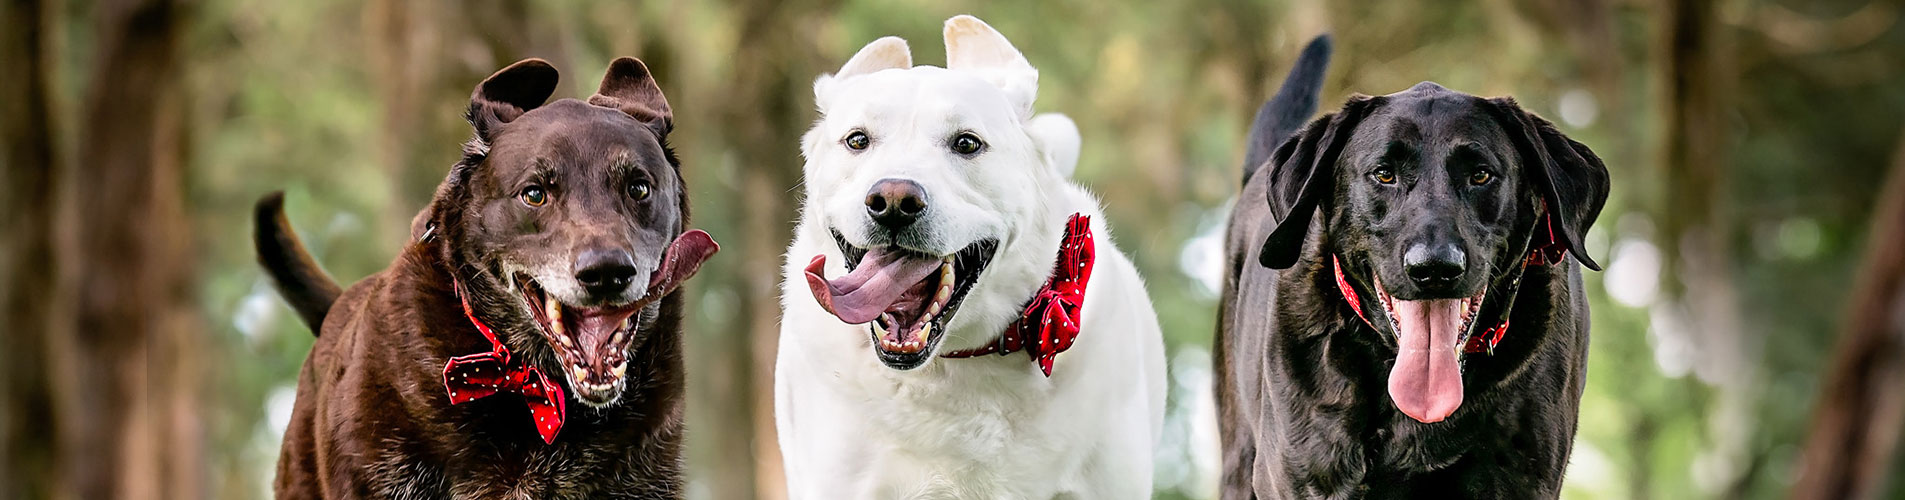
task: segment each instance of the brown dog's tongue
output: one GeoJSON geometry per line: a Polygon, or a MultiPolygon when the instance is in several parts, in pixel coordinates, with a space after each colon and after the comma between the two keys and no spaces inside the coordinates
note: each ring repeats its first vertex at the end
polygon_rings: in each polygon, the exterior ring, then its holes
{"type": "Polygon", "coordinates": [[[702,263],[718,251],[719,247],[707,232],[698,229],[686,231],[676,238],[664,252],[662,263],[651,277],[648,297],[658,297],[667,295],[697,272],[702,263]]]}
{"type": "Polygon", "coordinates": [[[822,307],[848,324],[866,323],[879,317],[908,289],[939,269],[942,260],[893,250],[887,247],[869,250],[860,264],[850,273],[830,281],[824,277],[825,255],[816,256],[806,269],[806,276],[813,294],[822,307]]]}
{"type": "MultiPolygon", "coordinates": [[[[645,297],[627,305],[615,308],[578,310],[563,308],[558,302],[550,301],[552,310],[547,312],[563,328],[574,332],[576,341],[585,346],[584,352],[601,355],[600,349],[608,347],[613,334],[631,316],[648,305],[672,292],[698,271],[700,265],[718,251],[719,247],[705,231],[691,230],[679,236],[664,250],[663,261],[651,277],[645,297]]],[[[590,359],[591,364],[599,360],[590,359]]]]}
{"type": "Polygon", "coordinates": [[[1432,423],[1444,420],[1462,404],[1464,391],[1455,343],[1463,323],[1461,315],[1464,309],[1460,299],[1446,300],[1393,301],[1398,325],[1398,355],[1388,379],[1389,394],[1399,410],[1418,421],[1432,423]]]}

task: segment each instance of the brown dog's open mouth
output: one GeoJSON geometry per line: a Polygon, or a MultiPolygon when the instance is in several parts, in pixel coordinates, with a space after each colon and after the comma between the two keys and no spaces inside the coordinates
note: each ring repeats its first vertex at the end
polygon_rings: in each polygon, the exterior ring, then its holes
{"type": "Polygon", "coordinates": [[[1461,357],[1487,293],[1487,289],[1471,297],[1456,299],[1398,300],[1385,291],[1380,279],[1376,277],[1373,288],[1396,336],[1397,356],[1388,380],[1388,391],[1397,408],[1410,417],[1426,424],[1444,420],[1462,405],[1464,394],[1461,366],[1461,357]]]}
{"type": "Polygon", "coordinates": [[[541,327],[540,331],[555,352],[578,400],[597,407],[613,404],[620,394],[628,364],[627,357],[640,322],[639,314],[643,309],[671,293],[699,270],[700,266],[720,248],[706,232],[692,229],[676,238],[665,251],[661,264],[652,275],[643,298],[622,305],[599,307],[577,307],[550,296],[531,276],[517,275],[523,299],[541,327]]]}
{"type": "Polygon", "coordinates": [[[816,256],[806,269],[807,280],[816,299],[824,309],[850,324],[873,323],[871,334],[878,358],[889,367],[902,370],[916,368],[924,363],[943,334],[945,328],[996,252],[997,240],[981,240],[951,255],[933,256],[891,246],[863,249],[851,246],[836,232],[835,238],[847,260],[848,274],[831,280],[824,277],[825,255],[816,256]]]}

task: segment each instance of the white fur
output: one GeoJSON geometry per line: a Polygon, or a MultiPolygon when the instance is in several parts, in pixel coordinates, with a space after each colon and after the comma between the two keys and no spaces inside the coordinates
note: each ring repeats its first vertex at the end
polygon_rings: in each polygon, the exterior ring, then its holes
{"type": "Polygon", "coordinates": [[[976,18],[961,15],[946,22],[949,68],[913,66],[904,41],[889,37],[872,42],[834,75],[820,77],[815,86],[821,117],[803,139],[805,202],[784,270],[782,327],[776,371],[776,419],[791,499],[887,498],[1133,499],[1150,498],[1154,449],[1160,432],[1166,391],[1162,337],[1142,281],[1131,262],[1113,244],[1097,199],[1069,180],[1081,146],[1076,126],[1061,114],[1031,115],[1037,73],[1004,38],[976,18]],[[925,223],[936,229],[924,245],[946,255],[987,237],[1001,241],[998,253],[952,319],[936,353],[983,346],[994,340],[1051,273],[1066,220],[1073,212],[1091,216],[1098,255],[1083,309],[1082,331],[1072,348],[1058,356],[1049,379],[1024,352],[965,359],[935,358],[913,371],[894,370],[876,360],[866,325],[845,324],[819,307],[804,281],[804,268],[815,255],[826,254],[828,278],[847,273],[829,228],[858,245],[869,238],[863,197],[876,180],[903,177],[922,184],[930,199],[925,223]],[[986,150],[972,159],[950,153],[945,141],[964,130],[985,140],[986,150]],[[841,141],[854,129],[867,131],[873,142],[864,152],[849,151],[841,141]]]}

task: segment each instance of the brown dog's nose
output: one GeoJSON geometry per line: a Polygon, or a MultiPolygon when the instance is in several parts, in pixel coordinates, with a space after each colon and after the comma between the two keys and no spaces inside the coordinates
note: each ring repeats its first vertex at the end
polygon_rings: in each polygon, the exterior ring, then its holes
{"type": "Polygon", "coordinates": [[[891,230],[902,229],[914,223],[928,208],[925,191],[920,185],[913,181],[902,179],[883,179],[875,184],[864,199],[868,213],[876,223],[891,230]]]}
{"type": "Polygon", "coordinates": [[[628,288],[637,272],[631,254],[620,249],[612,250],[589,249],[582,252],[575,262],[575,277],[592,297],[607,298],[620,295],[628,288]]]}

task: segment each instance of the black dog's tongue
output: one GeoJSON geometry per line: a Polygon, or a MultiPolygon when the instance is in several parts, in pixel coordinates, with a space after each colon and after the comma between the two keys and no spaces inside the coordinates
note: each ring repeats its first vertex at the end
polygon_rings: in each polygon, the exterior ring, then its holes
{"type": "Polygon", "coordinates": [[[1394,300],[1398,339],[1398,356],[1389,376],[1388,389],[1394,403],[1405,414],[1423,423],[1434,423],[1445,419],[1463,404],[1464,391],[1457,344],[1464,322],[1462,315],[1465,307],[1460,299],[1435,300],[1394,300]]]}

